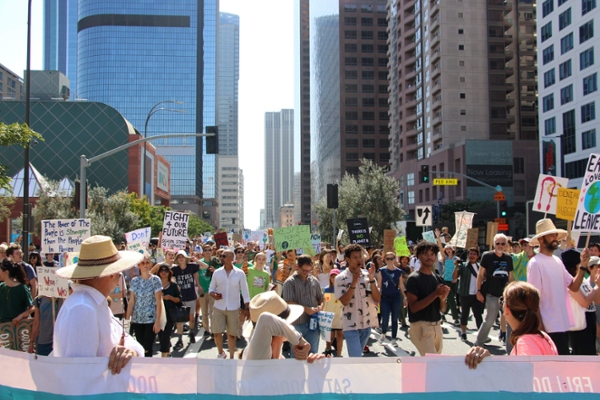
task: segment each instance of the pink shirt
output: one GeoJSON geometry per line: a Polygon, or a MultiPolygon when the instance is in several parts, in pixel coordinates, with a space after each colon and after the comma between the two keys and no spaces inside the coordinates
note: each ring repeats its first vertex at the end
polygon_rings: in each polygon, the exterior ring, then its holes
{"type": "Polygon", "coordinates": [[[520,337],[510,353],[511,356],[518,355],[528,356],[551,355],[558,355],[557,349],[551,338],[544,332],[542,332],[543,337],[538,334],[527,334],[520,337]]]}

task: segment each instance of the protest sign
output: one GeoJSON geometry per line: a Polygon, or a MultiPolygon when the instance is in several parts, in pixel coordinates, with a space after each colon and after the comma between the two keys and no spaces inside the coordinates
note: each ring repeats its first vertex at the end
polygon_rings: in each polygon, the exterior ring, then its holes
{"type": "Polygon", "coordinates": [[[144,254],[147,248],[147,242],[137,241],[132,242],[127,244],[127,248],[128,250],[138,252],[144,254]]]}
{"type": "Polygon", "coordinates": [[[555,176],[540,174],[538,180],[534,201],[532,206],[534,211],[550,214],[556,214],[557,198],[559,188],[568,188],[568,178],[555,177],[555,176]]]}
{"type": "Polygon", "coordinates": [[[580,196],[578,200],[578,204],[572,229],[574,231],[581,231],[590,233],[600,231],[600,154],[590,154],[584,174],[582,183],[580,196]]]}
{"type": "Polygon", "coordinates": [[[227,247],[229,244],[226,232],[219,232],[221,233],[216,233],[214,234],[214,238],[217,249],[219,249],[223,247],[227,247]]]}
{"type": "Polygon", "coordinates": [[[390,252],[394,252],[394,240],[396,236],[396,231],[392,229],[387,229],[385,230],[384,231],[384,235],[383,242],[384,246],[383,249],[384,253],[390,252]]]}
{"type": "Polygon", "coordinates": [[[341,229],[338,231],[337,238],[338,241],[341,240],[344,230],[341,229]]]}
{"type": "Polygon", "coordinates": [[[41,295],[56,298],[64,298],[68,297],[68,280],[60,277],[55,274],[58,267],[51,267],[41,266],[37,268],[38,295],[41,295]]]}
{"type": "Polygon", "coordinates": [[[242,234],[234,234],[236,233],[232,234],[232,240],[233,242],[242,243],[243,238],[242,234]]]}
{"type": "Polygon", "coordinates": [[[562,219],[572,221],[574,220],[578,202],[580,195],[580,190],[575,189],[571,189],[559,188],[557,193],[556,206],[556,217],[562,219]]]}
{"type": "Polygon", "coordinates": [[[161,244],[160,247],[165,248],[181,249],[185,248],[188,237],[187,233],[188,231],[189,215],[185,213],[173,211],[166,211],[164,216],[161,240],[161,244]]]}
{"type": "Polygon", "coordinates": [[[318,233],[313,233],[315,234],[311,234],[311,243],[315,251],[315,254],[319,254],[321,251],[321,235],[318,233]]]}
{"type": "Polygon", "coordinates": [[[79,251],[82,242],[91,236],[91,219],[57,219],[53,220],[41,220],[41,235],[42,253],[52,253],[75,252],[79,251]]]}
{"type": "Polygon", "coordinates": [[[140,242],[149,243],[151,238],[151,227],[145,227],[147,228],[142,228],[126,233],[125,232],[126,242],[129,243],[138,241],[140,242]]]}
{"type": "Polygon", "coordinates": [[[350,243],[363,245],[361,246],[365,247],[371,245],[370,235],[368,223],[366,218],[355,218],[353,219],[348,219],[347,221],[348,231],[350,243]]]}
{"type": "Polygon", "coordinates": [[[265,235],[263,231],[251,231],[249,237],[249,241],[251,241],[261,243],[265,235]]]}
{"type": "Polygon", "coordinates": [[[494,248],[494,242],[493,244],[494,237],[498,232],[498,223],[496,222],[488,222],[487,225],[486,238],[486,242],[491,250],[492,249],[494,248]]]}
{"type": "Polygon", "coordinates": [[[311,241],[310,226],[308,225],[297,225],[283,228],[278,228],[274,230],[274,238],[276,251],[284,251],[294,249],[302,248],[305,252],[310,253],[314,252],[311,241]]]}
{"type": "Polygon", "coordinates": [[[471,228],[467,230],[466,249],[472,248],[474,247],[478,247],[479,232],[479,228],[471,228]]]}
{"type": "Polygon", "coordinates": [[[13,326],[11,322],[0,323],[0,347],[5,349],[16,350],[26,352],[31,344],[31,331],[33,324],[33,319],[25,319],[20,321],[17,326],[13,326]]]}
{"type": "Polygon", "coordinates": [[[394,245],[395,251],[397,256],[410,256],[410,251],[408,248],[406,239],[405,235],[401,237],[396,237],[394,241],[394,245]]]}
{"type": "Polygon", "coordinates": [[[434,231],[424,231],[426,232],[422,232],[422,236],[425,241],[435,243],[436,241],[434,231]]]}
{"type": "Polygon", "coordinates": [[[249,229],[244,229],[242,232],[242,239],[243,237],[242,243],[245,244],[250,240],[251,230],[249,229]]]}
{"type": "Polygon", "coordinates": [[[467,235],[468,229],[470,229],[472,225],[472,221],[475,214],[470,212],[463,211],[459,212],[455,212],[456,229],[456,233],[452,238],[450,242],[453,246],[462,248],[466,248],[467,235]]]}
{"type": "Polygon", "coordinates": [[[318,314],[318,326],[320,333],[321,338],[326,341],[331,341],[332,323],[335,315],[333,312],[319,311],[318,314]]]}

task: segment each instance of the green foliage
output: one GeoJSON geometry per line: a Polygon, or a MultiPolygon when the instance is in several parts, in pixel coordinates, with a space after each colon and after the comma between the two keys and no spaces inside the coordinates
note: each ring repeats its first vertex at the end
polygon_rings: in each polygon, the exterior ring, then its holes
{"type": "Polygon", "coordinates": [[[10,216],[11,208],[14,204],[15,202],[15,198],[11,196],[0,196],[0,224],[10,216]]]}
{"type": "MultiPolygon", "coordinates": [[[[8,125],[0,122],[0,146],[7,146],[18,145],[24,147],[33,140],[37,140],[44,141],[43,137],[29,128],[26,124],[21,124],[15,123],[8,125]]],[[[13,191],[10,184],[11,178],[7,175],[8,169],[5,165],[0,164],[0,189],[5,189],[10,192],[13,191]]]]}
{"type": "Polygon", "coordinates": [[[170,208],[163,206],[153,206],[148,202],[146,198],[139,198],[137,193],[133,192],[128,195],[130,199],[130,210],[140,218],[141,224],[140,228],[150,226],[151,230],[153,236],[157,236],[162,229],[165,211],[171,210],[170,208]]]}
{"type": "MultiPolygon", "coordinates": [[[[366,217],[372,229],[371,238],[372,243],[381,243],[383,239],[383,231],[391,227],[396,222],[402,219],[404,214],[397,200],[400,188],[396,180],[386,175],[386,169],[375,164],[371,161],[364,158],[357,177],[345,174],[338,186],[339,206],[337,210],[337,228],[347,230],[346,220],[350,218],[366,217]]],[[[319,222],[319,228],[323,241],[333,243],[335,239],[333,235],[333,210],[327,208],[326,198],[324,198],[314,206],[319,222]]]]}
{"type": "Polygon", "coordinates": [[[191,214],[189,219],[188,232],[188,237],[192,238],[201,236],[205,232],[209,232],[213,233],[215,228],[205,221],[201,219],[198,215],[191,214]]]}

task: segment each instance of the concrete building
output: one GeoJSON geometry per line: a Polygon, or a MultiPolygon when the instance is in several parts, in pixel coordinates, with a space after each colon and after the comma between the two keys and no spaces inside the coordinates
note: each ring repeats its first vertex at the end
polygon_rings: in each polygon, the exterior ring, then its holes
{"type": "Polygon", "coordinates": [[[540,144],[540,168],[542,173],[569,178],[569,187],[581,187],[589,154],[600,152],[597,139],[595,103],[598,98],[598,74],[600,63],[595,62],[595,49],[600,43],[600,36],[594,32],[594,26],[600,26],[600,13],[595,0],[572,1],[557,0],[538,2],[538,26],[537,30],[538,44],[538,87],[540,103],[539,112],[539,128],[543,135],[540,144]]]}
{"type": "Polygon", "coordinates": [[[259,220],[260,222],[259,229],[262,230],[266,228],[266,210],[264,209],[260,209],[260,215],[259,220]]]}
{"type": "Polygon", "coordinates": [[[323,0],[310,2],[309,16],[310,22],[310,102],[312,203],[317,202],[326,196],[326,185],[339,181],[345,172],[356,176],[362,159],[368,159],[380,165],[387,165],[389,161],[388,92],[387,17],[385,0],[364,0],[359,3],[345,0],[323,0]]]}
{"type": "Polygon", "coordinates": [[[535,8],[532,2],[493,0],[482,2],[468,2],[460,0],[406,1],[390,0],[388,4],[390,72],[390,174],[399,181],[401,188],[399,199],[402,206],[414,218],[415,206],[462,200],[493,200],[494,190],[480,186],[460,175],[443,174],[450,172],[466,175],[493,186],[501,185],[510,206],[517,205],[524,207],[525,202],[533,198],[538,171],[534,149],[538,148],[535,111],[535,77],[534,22],[532,18],[535,8]],[[419,171],[424,164],[430,167],[431,178],[458,177],[458,186],[440,187],[421,182],[419,171]]]}
{"type": "Polygon", "coordinates": [[[218,200],[219,206],[219,221],[218,226],[228,231],[243,229],[243,182],[240,184],[240,172],[237,155],[219,155],[217,158],[218,171],[217,184],[219,196],[218,200]]]}
{"type": "Polygon", "coordinates": [[[293,172],[294,158],[294,110],[288,109],[283,109],[279,112],[265,112],[265,205],[267,226],[276,228],[279,223],[279,208],[283,205],[293,201],[294,176],[293,172]]]}
{"type": "Polygon", "coordinates": [[[5,65],[0,64],[0,100],[4,99],[7,100],[24,100],[24,92],[23,79],[18,75],[4,66],[5,65]]]}
{"type": "Polygon", "coordinates": [[[294,225],[294,204],[285,204],[279,207],[279,227],[288,227],[294,225]]]}

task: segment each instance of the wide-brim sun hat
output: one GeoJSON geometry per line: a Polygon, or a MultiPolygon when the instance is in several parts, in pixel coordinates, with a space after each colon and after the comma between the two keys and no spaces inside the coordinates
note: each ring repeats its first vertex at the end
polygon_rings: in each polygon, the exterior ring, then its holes
{"type": "Polygon", "coordinates": [[[175,260],[177,260],[177,257],[181,256],[185,257],[188,261],[191,259],[184,250],[180,250],[176,253],[175,260]]]}
{"type": "Polygon", "coordinates": [[[249,304],[250,322],[246,326],[243,333],[244,337],[250,337],[252,333],[255,323],[257,322],[260,315],[266,312],[271,313],[291,323],[295,322],[304,312],[304,307],[296,304],[287,304],[275,291],[268,291],[259,294],[253,297],[249,304]]]}
{"type": "Polygon", "coordinates": [[[72,265],[60,268],[55,273],[62,278],[77,280],[82,279],[100,278],[125,271],[131,268],[140,262],[143,258],[143,254],[133,251],[118,251],[114,245],[112,239],[106,236],[96,235],[84,240],[81,245],[78,262],[72,265]]]}
{"type": "Polygon", "coordinates": [[[562,240],[566,238],[568,234],[566,230],[556,228],[552,220],[547,218],[537,221],[536,226],[536,234],[530,241],[530,245],[535,246],[539,246],[539,238],[551,234],[558,233],[558,241],[562,240]]]}

